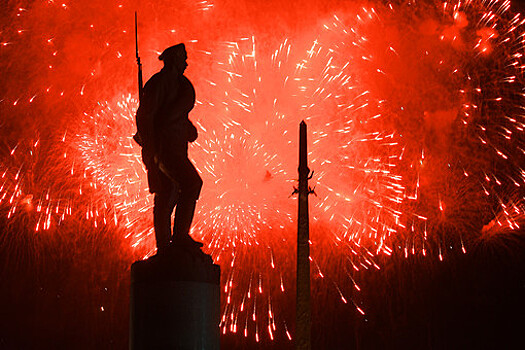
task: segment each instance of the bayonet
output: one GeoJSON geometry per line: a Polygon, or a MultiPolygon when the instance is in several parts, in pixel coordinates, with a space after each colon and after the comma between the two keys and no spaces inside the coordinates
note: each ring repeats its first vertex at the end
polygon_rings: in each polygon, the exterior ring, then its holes
{"type": "Polygon", "coordinates": [[[136,57],[138,68],[138,82],[139,102],[141,98],[143,91],[143,84],[142,67],[141,60],[139,55],[138,40],[138,28],[137,13],[135,10],[135,35],[136,53],[136,57]]]}

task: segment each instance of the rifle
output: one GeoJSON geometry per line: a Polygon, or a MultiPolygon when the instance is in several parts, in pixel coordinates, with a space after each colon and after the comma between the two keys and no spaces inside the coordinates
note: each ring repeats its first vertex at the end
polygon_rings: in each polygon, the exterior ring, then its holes
{"type": "Polygon", "coordinates": [[[137,13],[135,10],[135,35],[136,53],[136,57],[138,68],[138,82],[139,102],[141,98],[143,91],[143,84],[142,67],[141,60],[139,55],[138,42],[138,32],[137,17],[137,13]]]}
{"type": "MultiPolygon", "coordinates": [[[[140,103],[143,93],[143,85],[142,66],[139,54],[138,43],[138,32],[137,17],[137,13],[135,10],[135,35],[136,53],[136,57],[138,68],[138,83],[139,103],[140,103]]],[[[134,141],[141,146],[142,146],[142,141],[138,131],[137,132],[133,137],[134,141]]]]}

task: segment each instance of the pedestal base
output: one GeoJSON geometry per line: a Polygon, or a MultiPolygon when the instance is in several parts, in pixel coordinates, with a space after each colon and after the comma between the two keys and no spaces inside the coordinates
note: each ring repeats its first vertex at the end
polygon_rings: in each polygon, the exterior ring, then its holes
{"type": "Polygon", "coordinates": [[[154,256],[146,260],[135,262],[131,268],[130,325],[130,350],[155,349],[200,350],[215,350],[220,348],[220,334],[219,330],[220,312],[220,269],[218,265],[214,265],[211,257],[194,248],[186,248],[172,247],[166,254],[154,256]]]}

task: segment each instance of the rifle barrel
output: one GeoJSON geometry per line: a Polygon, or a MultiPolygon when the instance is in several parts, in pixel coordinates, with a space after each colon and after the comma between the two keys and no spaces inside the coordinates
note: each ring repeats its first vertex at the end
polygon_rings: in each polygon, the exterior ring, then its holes
{"type": "Polygon", "coordinates": [[[138,26],[137,11],[135,11],[135,36],[136,52],[136,56],[138,68],[138,84],[139,98],[139,102],[142,95],[143,89],[143,81],[142,70],[142,66],[139,54],[138,43],[138,26]]]}

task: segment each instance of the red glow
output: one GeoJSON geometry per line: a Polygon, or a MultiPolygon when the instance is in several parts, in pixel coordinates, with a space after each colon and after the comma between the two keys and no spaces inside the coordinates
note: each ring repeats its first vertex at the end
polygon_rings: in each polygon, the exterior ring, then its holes
{"type": "MultiPolygon", "coordinates": [[[[473,1],[466,4],[423,1],[410,5],[367,5],[336,2],[333,9],[299,24],[291,3],[276,15],[279,20],[269,28],[267,14],[246,2],[250,17],[228,2],[188,1],[159,1],[146,5],[137,1],[124,4],[98,1],[62,3],[39,1],[12,11],[12,31],[2,32],[1,53],[13,63],[2,69],[2,73],[24,75],[23,81],[11,85],[0,99],[9,116],[22,124],[38,116],[38,126],[21,134],[4,130],[7,149],[0,169],[4,174],[0,197],[10,219],[20,218],[38,232],[55,230],[67,218],[105,226],[123,236],[142,258],[154,253],[151,220],[151,204],[138,147],[132,142],[134,112],[137,106],[134,56],[133,11],[139,10],[139,39],[146,78],[160,68],[157,53],[174,42],[185,41],[189,52],[188,76],[195,84],[199,102],[190,117],[198,125],[200,137],[190,152],[205,182],[192,235],[204,241],[207,250],[223,267],[225,301],[223,331],[237,331],[237,322],[251,322],[242,332],[259,338],[258,329],[268,329],[268,337],[276,336],[276,328],[292,339],[280,312],[284,293],[293,292],[293,263],[296,200],[288,197],[297,178],[297,124],[304,118],[310,126],[310,168],[315,171],[316,196],[311,201],[313,279],[335,282],[337,296],[346,304],[359,288],[354,279],[394,253],[447,258],[441,251],[442,235],[488,240],[518,228],[523,216],[522,192],[515,192],[523,183],[523,97],[522,18],[508,13],[506,3],[473,1]],[[177,23],[161,13],[185,13],[177,23]],[[54,126],[55,135],[39,135],[48,125],[54,126]],[[337,266],[347,266],[348,276],[337,271],[337,266]],[[226,17],[231,16],[235,25],[223,24],[226,17]]],[[[353,299],[354,310],[364,315],[353,299]]]]}

